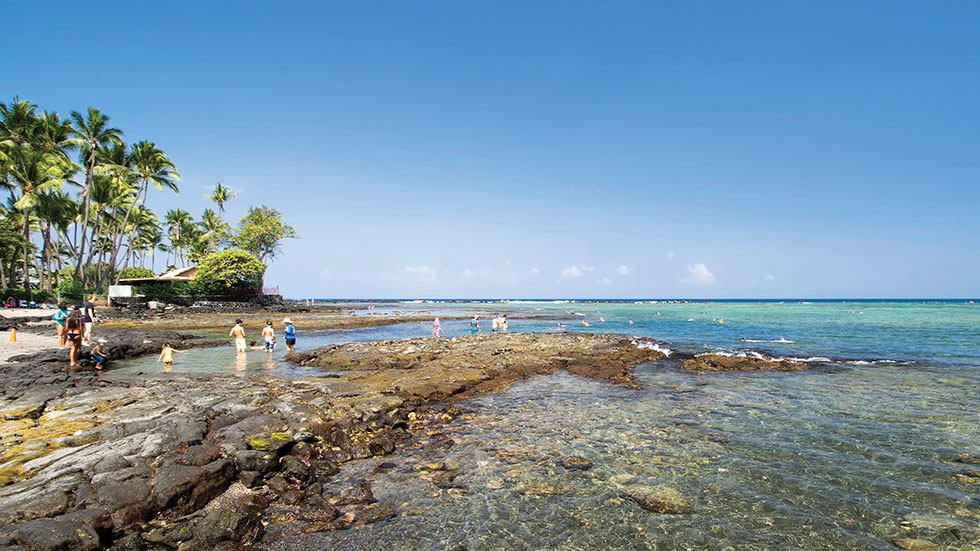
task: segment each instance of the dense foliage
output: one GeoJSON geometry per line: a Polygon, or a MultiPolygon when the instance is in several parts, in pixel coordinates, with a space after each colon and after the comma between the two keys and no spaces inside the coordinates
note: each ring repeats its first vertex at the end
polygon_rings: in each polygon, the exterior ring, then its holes
{"type": "Polygon", "coordinates": [[[283,223],[281,213],[276,209],[263,205],[259,207],[250,207],[248,213],[239,223],[238,231],[231,241],[233,245],[254,255],[262,262],[273,259],[279,252],[282,239],[296,237],[294,229],[290,226],[283,223]]]}
{"type": "Polygon", "coordinates": [[[126,279],[151,278],[156,275],[151,269],[139,266],[128,266],[117,272],[117,279],[121,280],[126,279]]]}
{"type": "Polygon", "coordinates": [[[0,204],[0,288],[19,285],[28,296],[41,290],[75,294],[104,288],[121,277],[149,277],[155,268],[157,251],[165,254],[164,265],[189,265],[235,242],[264,261],[275,256],[281,239],[295,236],[292,228],[282,222],[280,212],[265,206],[252,208],[235,233],[220,214],[235,194],[219,182],[206,197],[216,203],[219,212],[206,208],[198,221],[183,209],[170,210],[161,218],[146,206],[151,189],[178,192],[179,175],[173,162],[155,143],[145,140],[126,144],[122,130],[110,126],[110,118],[96,108],[73,112],[64,120],[55,112],[40,111],[37,105],[16,98],[8,104],[0,101],[0,189],[10,192],[6,202],[0,204]],[[147,271],[131,271],[149,264],[147,271]]]}
{"type": "Polygon", "coordinates": [[[136,294],[152,298],[164,298],[176,296],[207,296],[209,293],[196,281],[167,281],[136,286],[134,290],[136,294]]]}
{"type": "Polygon", "coordinates": [[[203,258],[198,267],[195,281],[205,293],[214,295],[223,294],[258,293],[261,286],[266,266],[254,256],[248,252],[236,249],[227,249],[210,255],[203,258]]]}
{"type": "Polygon", "coordinates": [[[53,296],[52,293],[41,291],[34,291],[31,293],[26,292],[22,289],[0,289],[0,300],[5,302],[10,298],[17,300],[25,300],[29,301],[33,300],[37,303],[47,302],[51,300],[53,296]]]}

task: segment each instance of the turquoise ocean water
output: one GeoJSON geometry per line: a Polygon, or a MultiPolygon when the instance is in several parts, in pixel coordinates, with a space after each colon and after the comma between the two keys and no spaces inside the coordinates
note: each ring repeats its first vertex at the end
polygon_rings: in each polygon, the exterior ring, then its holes
{"type": "MultiPolygon", "coordinates": [[[[396,310],[437,314],[502,311],[543,315],[543,319],[511,319],[510,331],[549,330],[560,320],[573,331],[599,331],[653,337],[672,350],[737,354],[760,352],[807,361],[812,369],[788,373],[687,373],[661,363],[639,366],[635,372],[645,388],[631,390],[561,374],[518,383],[509,390],[461,404],[469,412],[442,427],[457,442],[441,459],[461,471],[454,491],[436,487],[413,469],[374,470],[381,458],[348,463],[336,484],[368,476],[380,501],[395,507],[396,517],[358,530],[304,534],[273,526],[278,538],[272,549],[538,549],[897,549],[896,544],[918,539],[943,549],[980,550],[980,463],[980,404],[980,306],[966,301],[724,302],[626,304],[569,302],[379,304],[373,313],[396,310]],[[680,495],[692,505],[691,514],[652,515],[622,496],[632,490],[680,495]],[[588,471],[566,471],[555,462],[567,454],[585,457],[595,465],[588,471]]],[[[301,350],[333,342],[428,335],[430,323],[408,323],[385,327],[339,332],[299,333],[301,350]]],[[[176,370],[233,370],[234,351],[221,348],[191,351],[177,359],[176,370]]],[[[240,369],[290,375],[309,375],[256,351],[240,369]]],[[[145,358],[121,367],[130,371],[158,369],[145,358]]],[[[465,333],[465,322],[443,321],[448,335],[465,333]]]]}

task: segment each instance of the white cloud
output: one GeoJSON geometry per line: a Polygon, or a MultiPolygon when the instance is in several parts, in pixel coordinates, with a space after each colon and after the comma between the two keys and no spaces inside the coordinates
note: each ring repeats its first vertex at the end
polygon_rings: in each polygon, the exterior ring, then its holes
{"type": "Polygon", "coordinates": [[[670,251],[669,250],[666,254],[666,258],[668,259],[672,259],[676,256],[674,252],[670,251]]]}
{"type": "Polygon", "coordinates": [[[595,271],[595,267],[591,266],[582,266],[582,270],[586,272],[590,272],[595,271]]]}
{"type": "Polygon", "coordinates": [[[537,275],[541,273],[540,269],[535,267],[528,271],[532,275],[537,275]]]}
{"type": "Polygon", "coordinates": [[[628,275],[634,271],[632,268],[627,265],[620,265],[616,270],[617,274],[622,275],[628,275]]]}
{"type": "Polygon", "coordinates": [[[561,272],[561,277],[565,278],[576,277],[580,277],[585,273],[574,265],[570,267],[564,268],[561,272]]]}
{"type": "Polygon", "coordinates": [[[463,270],[463,275],[466,277],[470,277],[474,276],[474,272],[471,270],[467,268],[463,270]]]}
{"type": "MultiPolygon", "coordinates": [[[[422,265],[412,266],[405,265],[403,269],[405,273],[406,273],[417,281],[425,281],[432,282],[438,280],[438,269],[434,267],[422,265]]],[[[394,280],[398,280],[398,276],[395,276],[394,280]]]]}
{"type": "Polygon", "coordinates": [[[687,267],[688,276],[681,279],[680,281],[684,283],[705,284],[709,284],[715,282],[715,277],[708,269],[704,263],[698,263],[687,267]]]}
{"type": "Polygon", "coordinates": [[[765,281],[775,281],[776,277],[772,274],[767,274],[764,278],[765,281]]]}
{"type": "Polygon", "coordinates": [[[607,277],[602,277],[599,281],[598,279],[598,283],[605,285],[607,285],[611,283],[613,281],[607,277]]]}

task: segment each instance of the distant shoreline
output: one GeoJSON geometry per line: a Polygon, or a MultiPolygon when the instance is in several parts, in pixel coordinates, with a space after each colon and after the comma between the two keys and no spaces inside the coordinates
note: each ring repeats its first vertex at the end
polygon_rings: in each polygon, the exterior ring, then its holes
{"type": "MultiPolygon", "coordinates": [[[[973,303],[980,302],[980,298],[777,298],[767,299],[749,298],[649,299],[645,298],[633,299],[567,298],[482,299],[478,298],[376,298],[314,298],[315,303],[333,303],[416,304],[463,303],[513,304],[530,303],[552,304],[575,303],[645,304],[711,303],[715,302],[728,303],[836,303],[889,303],[893,302],[904,303],[954,303],[958,302],[973,303]]],[[[299,298],[286,298],[285,301],[302,303],[308,299],[299,298]]]]}

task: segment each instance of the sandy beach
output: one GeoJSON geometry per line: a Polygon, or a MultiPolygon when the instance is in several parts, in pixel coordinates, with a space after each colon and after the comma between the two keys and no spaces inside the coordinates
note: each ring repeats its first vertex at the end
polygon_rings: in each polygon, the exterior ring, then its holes
{"type": "MultiPolygon", "coordinates": [[[[50,332],[40,333],[21,331],[16,332],[16,342],[10,342],[10,331],[0,332],[0,364],[6,363],[10,357],[25,354],[32,353],[48,349],[57,349],[58,341],[52,324],[50,332]]],[[[32,309],[13,308],[4,309],[0,316],[7,319],[30,317],[38,317],[38,322],[28,322],[28,325],[48,325],[47,320],[57,311],[53,309],[32,309]]]]}

